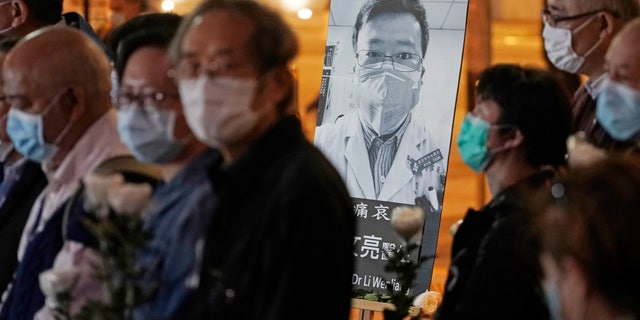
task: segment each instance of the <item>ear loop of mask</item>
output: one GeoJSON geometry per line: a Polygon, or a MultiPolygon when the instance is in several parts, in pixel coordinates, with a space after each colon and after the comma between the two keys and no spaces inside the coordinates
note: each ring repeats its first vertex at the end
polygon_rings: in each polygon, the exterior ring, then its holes
{"type": "MultiPolygon", "coordinates": [[[[590,18],[571,32],[573,34],[572,35],[580,31],[586,27],[591,21],[600,16],[599,15],[598,13],[590,18]]],[[[585,53],[582,56],[582,58],[585,58],[589,56],[600,44],[603,40],[600,36],[597,42],[585,53]]]]}
{"type": "MultiPolygon", "coordinates": [[[[68,124],[64,127],[62,131],[54,141],[51,145],[57,146],[60,142],[67,134],[71,127],[73,123],[72,121],[68,121],[68,124]]],[[[55,103],[51,103],[42,114],[42,119],[44,122],[44,117],[48,114],[54,104],[58,103],[59,105],[61,96],[66,93],[69,88],[65,88],[64,91],[58,94],[55,99],[55,103]]]]}
{"type": "MultiPolygon", "coordinates": [[[[495,125],[491,125],[490,129],[493,130],[501,130],[503,129],[516,130],[518,129],[514,126],[509,124],[499,124],[495,125]]],[[[508,146],[502,145],[502,146],[495,148],[491,149],[487,148],[490,153],[492,157],[496,154],[508,149],[512,147],[508,146]]]]}

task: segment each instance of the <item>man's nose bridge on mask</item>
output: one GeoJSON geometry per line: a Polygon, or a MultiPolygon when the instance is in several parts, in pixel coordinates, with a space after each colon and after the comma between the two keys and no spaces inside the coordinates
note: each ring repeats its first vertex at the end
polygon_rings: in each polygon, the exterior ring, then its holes
{"type": "Polygon", "coordinates": [[[382,67],[386,66],[386,68],[395,70],[395,64],[394,66],[393,56],[385,56],[382,61],[382,67]]]}

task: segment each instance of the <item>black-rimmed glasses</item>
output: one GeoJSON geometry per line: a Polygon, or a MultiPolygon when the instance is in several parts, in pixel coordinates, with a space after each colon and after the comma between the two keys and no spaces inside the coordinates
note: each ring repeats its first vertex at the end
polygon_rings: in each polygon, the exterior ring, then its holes
{"type": "Polygon", "coordinates": [[[391,59],[393,69],[397,71],[406,72],[420,70],[422,63],[422,59],[419,55],[405,52],[395,54],[388,56],[379,51],[371,50],[359,50],[356,55],[358,65],[364,68],[371,69],[381,69],[387,57],[391,59]]]}
{"type": "MultiPolygon", "coordinates": [[[[544,9],[540,11],[544,22],[548,23],[550,26],[555,27],[559,22],[568,21],[574,20],[590,16],[602,12],[609,12],[605,9],[599,9],[578,14],[569,16],[554,16],[549,9],[544,9]]],[[[615,17],[618,16],[614,13],[610,13],[615,17]]]]}
{"type": "Polygon", "coordinates": [[[119,92],[116,100],[117,104],[116,107],[120,109],[121,108],[129,107],[134,103],[141,107],[148,108],[156,108],[164,103],[168,99],[179,99],[179,94],[169,94],[160,92],[156,92],[144,93],[137,94],[130,92],[119,92]]]}

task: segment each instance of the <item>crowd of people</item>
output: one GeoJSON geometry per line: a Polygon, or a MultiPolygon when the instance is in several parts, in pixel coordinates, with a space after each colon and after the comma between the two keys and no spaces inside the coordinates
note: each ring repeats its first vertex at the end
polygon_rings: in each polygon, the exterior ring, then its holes
{"type": "MultiPolygon", "coordinates": [[[[105,243],[90,221],[113,218],[142,190],[149,190],[138,212],[142,244],[130,257],[135,265],[134,290],[121,293],[126,303],[121,319],[349,319],[354,265],[353,243],[356,230],[351,193],[364,183],[343,179],[342,158],[312,144],[303,132],[296,113],[295,82],[289,65],[299,52],[295,33],[276,12],[252,0],[204,0],[185,17],[169,13],[151,13],[132,17],[112,30],[104,41],[78,13],[62,13],[62,0],[39,1],[12,0],[0,3],[0,69],[0,319],[87,318],[87,305],[113,303],[104,285],[128,280],[96,277],[96,271],[113,262],[104,253],[105,243]],[[73,276],[66,287],[51,294],[42,275],[73,276]],[[96,203],[96,180],[106,188],[101,192],[110,205],[104,214],[96,203]],[[124,190],[125,206],[118,206],[111,196],[118,187],[124,190]]],[[[635,0],[548,0],[542,13],[544,43],[548,59],[559,69],[589,78],[571,98],[550,71],[510,64],[493,65],[484,70],[476,86],[476,104],[464,119],[456,143],[465,164],[486,176],[493,198],[481,210],[469,210],[454,236],[445,293],[434,319],[637,319],[640,315],[640,257],[639,253],[640,165],[636,156],[640,137],[640,52],[634,40],[640,39],[640,4],[635,0]]],[[[413,126],[411,112],[418,101],[404,95],[401,113],[372,98],[371,81],[381,74],[415,84],[405,94],[414,95],[420,87],[429,32],[420,0],[366,0],[354,30],[354,69],[359,79],[359,112],[353,114],[352,133],[366,127],[362,144],[368,186],[364,192],[375,198],[388,197],[383,181],[395,163],[395,152],[413,126]],[[394,45],[392,24],[416,28],[405,46],[394,45]]],[[[344,142],[330,135],[347,127],[347,118],[316,131],[325,146],[344,142]]],[[[407,179],[412,201],[427,195],[418,182],[407,179]]],[[[415,131],[426,152],[433,152],[425,130],[415,131]]]]}

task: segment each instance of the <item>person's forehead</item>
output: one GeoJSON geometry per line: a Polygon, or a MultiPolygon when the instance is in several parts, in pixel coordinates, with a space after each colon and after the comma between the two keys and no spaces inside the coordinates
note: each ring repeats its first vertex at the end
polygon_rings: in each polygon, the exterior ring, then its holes
{"type": "Polygon", "coordinates": [[[490,123],[494,123],[498,121],[500,117],[501,113],[501,109],[499,105],[493,99],[477,97],[477,101],[474,110],[474,114],[487,121],[490,123]]]}
{"type": "Polygon", "coordinates": [[[379,42],[390,42],[395,45],[404,45],[421,47],[422,35],[422,31],[416,17],[409,13],[383,13],[373,17],[364,24],[358,34],[358,46],[379,42]]]}
{"type": "Polygon", "coordinates": [[[168,71],[171,65],[166,55],[166,50],[151,46],[140,48],[131,54],[124,71],[122,79],[123,84],[127,83],[136,87],[141,87],[145,85],[151,84],[155,86],[167,86],[174,83],[168,75],[168,71]]]}
{"type": "MultiPolygon", "coordinates": [[[[579,7],[578,0],[547,0],[547,8],[551,11],[555,13],[566,15],[571,15],[580,13],[579,7]]],[[[580,0],[583,1],[585,0],[580,0]]]]}
{"type": "Polygon", "coordinates": [[[253,32],[253,24],[245,17],[226,9],[217,9],[205,13],[195,18],[192,25],[185,35],[182,47],[185,50],[194,50],[200,53],[212,54],[221,53],[226,53],[244,50],[253,32]]]}
{"type": "Polygon", "coordinates": [[[606,60],[611,63],[611,62],[620,64],[625,63],[631,65],[631,64],[638,65],[640,64],[640,46],[636,45],[640,39],[640,32],[633,33],[622,34],[614,39],[606,53],[606,60]]]}
{"type": "Polygon", "coordinates": [[[25,81],[28,77],[23,67],[14,63],[10,60],[5,60],[2,70],[2,77],[5,89],[8,90],[12,90],[23,91],[28,89],[28,85],[32,81],[25,81]]]}

